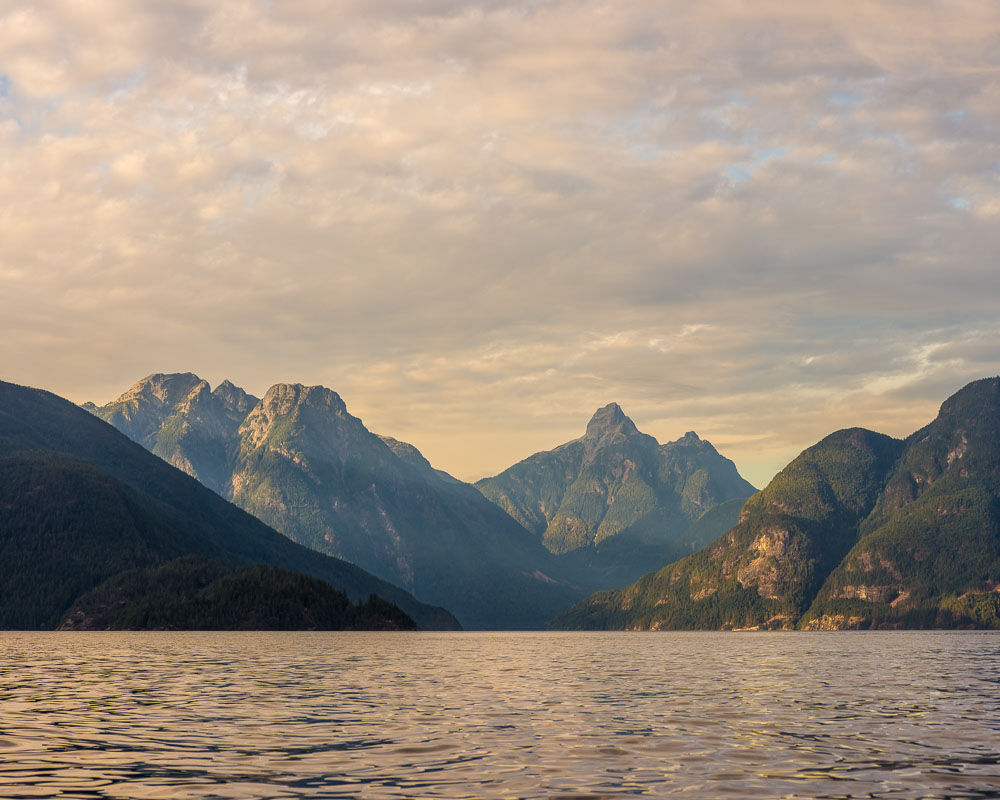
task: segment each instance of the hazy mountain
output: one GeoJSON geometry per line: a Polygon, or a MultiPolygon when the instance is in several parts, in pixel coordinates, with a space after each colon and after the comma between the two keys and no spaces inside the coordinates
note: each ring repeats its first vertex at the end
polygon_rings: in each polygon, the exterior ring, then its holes
{"type": "Polygon", "coordinates": [[[197,377],[154,375],[139,382],[117,401],[92,412],[116,424],[123,419],[120,409],[129,408],[130,419],[161,420],[160,431],[123,425],[123,430],[145,435],[141,442],[190,473],[203,479],[236,504],[301,544],[345,559],[407,588],[422,599],[451,608],[467,628],[537,628],[585,593],[579,588],[552,577],[553,558],[534,537],[470,486],[434,469],[412,445],[374,435],[349,412],[338,394],[324,387],[277,383],[233,425],[228,421],[243,413],[234,403],[220,404],[197,377]],[[176,385],[188,390],[171,393],[172,409],[164,408],[165,387],[176,385]]]}
{"type": "MultiPolygon", "coordinates": [[[[702,515],[722,502],[745,499],[757,490],[738,474],[734,464],[691,431],[679,440],[662,445],[639,430],[616,403],[597,410],[581,438],[532,456],[491,478],[484,479],[475,484],[481,493],[513,517],[580,576],[593,575],[606,585],[620,585],[649,570],[651,564],[664,564],[710,541],[691,525],[702,515]]],[[[735,521],[737,507],[729,506],[727,520],[735,521]]]]}
{"type": "MultiPolygon", "coordinates": [[[[139,446],[91,414],[50,393],[0,382],[0,628],[53,627],[76,599],[105,580],[128,569],[155,566],[184,555],[199,555],[231,568],[253,563],[265,563],[313,575],[359,600],[373,593],[398,604],[423,627],[454,627],[457,623],[446,611],[419,603],[404,591],[344,561],[323,556],[295,544],[139,446]]],[[[138,403],[121,414],[149,436],[155,410],[138,403]]],[[[149,388],[151,396],[162,405],[183,392],[184,380],[149,388]]]]}
{"type": "Polygon", "coordinates": [[[612,628],[687,628],[802,627],[810,628],[1000,626],[1000,399],[1000,379],[973,382],[945,402],[934,422],[902,441],[860,429],[840,431],[805,451],[744,506],[738,524],[708,547],[621,590],[597,593],[554,621],[557,627],[612,628]]]}

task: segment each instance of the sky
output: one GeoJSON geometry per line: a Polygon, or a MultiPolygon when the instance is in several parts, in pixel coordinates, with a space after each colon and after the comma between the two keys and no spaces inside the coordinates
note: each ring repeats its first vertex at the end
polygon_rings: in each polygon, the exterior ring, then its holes
{"type": "Polygon", "coordinates": [[[0,5],[0,377],[82,401],[108,402],[150,372],[194,371],[214,384],[226,378],[259,395],[275,382],[322,384],[335,389],[371,430],[412,442],[438,467],[473,480],[582,434],[595,408],[617,400],[642,430],[666,442],[695,429],[759,487],[800,451],[839,427],[863,426],[902,437],[931,420],[941,402],[968,381],[1000,373],[1000,4],[993,2],[724,2],[470,2],[466,0],[221,2],[217,0],[106,0],[9,2],[0,5]]]}

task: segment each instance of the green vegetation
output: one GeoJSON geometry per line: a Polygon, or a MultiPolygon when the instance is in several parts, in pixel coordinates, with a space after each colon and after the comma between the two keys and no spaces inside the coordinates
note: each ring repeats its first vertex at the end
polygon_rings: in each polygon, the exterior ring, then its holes
{"type": "Polygon", "coordinates": [[[936,420],[902,442],[859,429],[836,433],[800,455],[742,509],[739,523],[702,551],[645,577],[622,591],[597,593],[555,620],[555,628],[731,628],[744,627],[855,628],[1000,627],[1000,379],[973,382],[944,403],[936,420]]]}
{"type": "Polygon", "coordinates": [[[902,444],[885,436],[856,428],[831,435],[793,460],[764,490],[748,500],[740,512],[738,523],[710,546],[622,590],[582,602],[553,622],[554,627],[590,627],[599,626],[684,629],[791,627],[808,606],[822,582],[856,540],[858,525],[874,502],[902,444]]]}
{"type": "Polygon", "coordinates": [[[184,552],[190,543],[132,489],[88,464],[60,454],[28,452],[0,458],[0,629],[54,628],[65,608],[80,594],[111,575],[137,565],[147,565],[184,552]]]}
{"type": "Polygon", "coordinates": [[[415,623],[397,607],[371,594],[367,600],[352,604],[346,594],[317,579],[298,573],[267,565],[246,566],[232,570],[204,558],[186,557],[155,567],[130,570],[114,576],[80,598],[63,618],[60,629],[88,630],[403,630],[416,628],[415,623]]]}
{"type": "Polygon", "coordinates": [[[956,626],[997,627],[999,618],[990,615],[990,592],[1000,577],[1000,381],[990,379],[973,382],[944,403],[936,420],[907,439],[907,447],[892,472],[873,511],[861,526],[860,538],[823,587],[800,624],[804,627],[817,626],[840,614],[857,627],[945,627],[956,626]],[[975,598],[987,598],[976,606],[975,598]]]}

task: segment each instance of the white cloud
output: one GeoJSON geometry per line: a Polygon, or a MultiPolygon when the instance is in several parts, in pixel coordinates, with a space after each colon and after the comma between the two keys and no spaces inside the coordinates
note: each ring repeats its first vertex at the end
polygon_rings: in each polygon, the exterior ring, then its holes
{"type": "Polygon", "coordinates": [[[863,424],[900,434],[925,421],[945,394],[966,380],[1000,370],[1000,354],[981,342],[998,324],[997,217],[1000,199],[1000,9],[993,3],[736,3],[474,3],[451,1],[338,3],[54,2],[14,3],[0,17],[0,320],[5,376],[83,399],[105,399],[150,370],[190,369],[262,392],[275,379],[328,383],[377,430],[412,439],[439,465],[466,477],[499,470],[530,440],[546,447],[579,432],[593,408],[614,398],[661,439],[692,429],[720,440],[759,483],[785,459],[835,427],[863,424]]]}

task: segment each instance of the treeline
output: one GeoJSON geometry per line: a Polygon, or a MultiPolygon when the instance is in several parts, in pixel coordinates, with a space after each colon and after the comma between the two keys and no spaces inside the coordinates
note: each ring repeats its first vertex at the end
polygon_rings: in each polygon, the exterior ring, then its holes
{"type": "Polygon", "coordinates": [[[213,561],[198,557],[183,557],[157,567],[130,570],[108,580],[79,599],[62,620],[60,628],[82,630],[406,630],[417,629],[413,620],[395,606],[374,595],[354,605],[346,595],[323,581],[299,573],[268,565],[259,565],[228,569],[213,561]]]}

